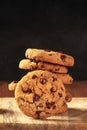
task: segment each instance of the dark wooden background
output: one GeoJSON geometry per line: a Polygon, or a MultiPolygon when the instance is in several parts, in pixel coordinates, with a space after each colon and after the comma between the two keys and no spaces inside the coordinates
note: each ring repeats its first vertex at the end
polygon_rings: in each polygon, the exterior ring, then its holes
{"type": "Polygon", "coordinates": [[[35,1],[23,2],[19,3],[18,1],[4,0],[5,1],[0,1],[0,80],[10,81],[12,80],[22,78],[20,77],[26,73],[26,72],[22,70],[18,69],[18,64],[21,59],[25,57],[24,56],[25,51],[28,47],[37,48],[49,49],[57,51],[62,51],[65,53],[72,55],[75,59],[75,63],[74,67],[70,68],[69,69],[69,73],[73,76],[75,80],[87,80],[87,2],[84,0],[69,1],[63,2],[56,0],[51,0],[45,1],[47,0],[35,1]]]}

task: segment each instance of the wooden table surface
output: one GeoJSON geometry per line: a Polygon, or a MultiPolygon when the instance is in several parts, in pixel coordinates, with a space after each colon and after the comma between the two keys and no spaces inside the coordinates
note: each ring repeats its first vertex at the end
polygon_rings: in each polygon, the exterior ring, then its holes
{"type": "Polygon", "coordinates": [[[0,82],[0,130],[35,130],[70,130],[87,130],[87,81],[76,81],[71,85],[66,85],[66,89],[70,91],[73,97],[72,101],[69,103],[68,104],[68,111],[62,114],[57,115],[43,120],[36,120],[32,118],[25,116],[19,109],[15,101],[14,97],[14,93],[8,91],[8,83],[3,81],[4,82],[0,82]]]}
{"type": "Polygon", "coordinates": [[[49,118],[42,120],[34,119],[24,115],[19,109],[14,98],[8,97],[10,98],[0,98],[0,130],[87,130],[87,97],[85,98],[73,98],[71,102],[69,103],[68,104],[68,108],[67,112],[53,116],[49,118]]]}

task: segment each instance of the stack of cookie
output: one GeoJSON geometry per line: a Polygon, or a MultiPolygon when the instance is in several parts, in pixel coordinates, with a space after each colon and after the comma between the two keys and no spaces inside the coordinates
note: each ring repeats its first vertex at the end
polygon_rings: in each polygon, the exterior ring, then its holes
{"type": "Polygon", "coordinates": [[[21,60],[19,64],[19,68],[27,70],[29,70],[29,72],[21,78],[21,80],[17,82],[14,82],[14,81],[9,84],[9,90],[15,90],[15,98],[21,111],[26,115],[35,118],[44,118],[61,113],[65,112],[67,109],[67,102],[71,101],[72,97],[70,93],[66,91],[64,84],[70,84],[73,82],[73,78],[68,74],[68,68],[66,68],[74,65],[74,59],[72,56],[58,52],[50,51],[39,49],[32,49],[30,48],[26,50],[25,55],[26,59],[21,60]]]}

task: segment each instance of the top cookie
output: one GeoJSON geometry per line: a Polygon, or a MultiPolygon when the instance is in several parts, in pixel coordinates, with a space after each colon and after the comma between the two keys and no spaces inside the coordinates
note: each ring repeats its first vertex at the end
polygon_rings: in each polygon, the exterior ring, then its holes
{"type": "Polygon", "coordinates": [[[58,64],[66,66],[73,66],[74,64],[74,58],[72,56],[59,52],[52,51],[48,51],[40,49],[36,49],[28,48],[25,53],[26,58],[32,59],[36,61],[40,61],[47,62],[51,63],[58,64]]]}

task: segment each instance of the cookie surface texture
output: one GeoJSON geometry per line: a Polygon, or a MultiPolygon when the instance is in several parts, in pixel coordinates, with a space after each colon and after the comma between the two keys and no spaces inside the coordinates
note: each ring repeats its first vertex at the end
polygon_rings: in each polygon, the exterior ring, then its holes
{"type": "Polygon", "coordinates": [[[38,70],[27,73],[19,82],[18,81],[15,91],[15,98],[20,109],[25,115],[35,118],[46,118],[59,113],[65,112],[67,110],[66,99],[65,100],[66,95],[66,91],[64,86],[61,80],[57,78],[56,74],[55,77],[51,72],[39,70],[38,70]]]}
{"type": "Polygon", "coordinates": [[[74,64],[74,58],[71,56],[63,53],[52,51],[48,51],[40,49],[34,49],[30,48],[26,50],[25,54],[26,58],[33,59],[37,61],[47,62],[51,63],[58,64],[66,66],[73,66],[74,64]]]}

